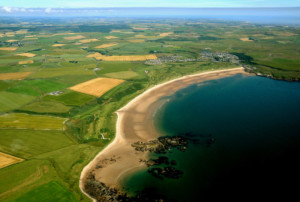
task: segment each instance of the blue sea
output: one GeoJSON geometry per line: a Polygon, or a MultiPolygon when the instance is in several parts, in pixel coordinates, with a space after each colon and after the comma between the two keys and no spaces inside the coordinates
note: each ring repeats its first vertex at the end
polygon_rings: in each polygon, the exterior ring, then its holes
{"type": "Polygon", "coordinates": [[[274,80],[262,77],[237,75],[232,77],[208,81],[190,86],[179,91],[170,97],[162,98],[170,101],[156,113],[155,119],[156,127],[162,134],[171,136],[192,134],[198,140],[198,144],[191,143],[186,151],[172,150],[166,154],[159,155],[153,154],[150,158],[156,158],[161,155],[177,162],[175,168],[184,171],[180,179],[158,178],[144,170],[127,177],[123,182],[123,186],[129,193],[134,194],[143,190],[151,190],[151,193],[163,196],[170,201],[198,201],[210,199],[238,199],[242,201],[246,199],[273,199],[279,197],[287,198],[297,196],[298,190],[299,175],[300,167],[298,163],[300,147],[300,83],[274,80]]]}

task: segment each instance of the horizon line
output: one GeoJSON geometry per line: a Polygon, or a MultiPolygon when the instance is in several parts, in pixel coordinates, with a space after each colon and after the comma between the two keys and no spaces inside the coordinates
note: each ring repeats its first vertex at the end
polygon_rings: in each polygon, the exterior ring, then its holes
{"type": "Polygon", "coordinates": [[[300,8],[300,4],[299,6],[271,6],[265,7],[267,6],[257,7],[252,7],[254,6],[248,7],[227,7],[181,7],[174,6],[170,7],[145,7],[137,6],[125,7],[127,6],[119,7],[24,7],[6,6],[0,6],[2,8],[8,7],[9,8],[18,8],[35,9],[44,9],[48,8],[55,9],[96,9],[111,8],[115,8],[113,9],[120,8],[173,8],[198,9],[203,8],[201,9],[212,8],[220,8],[224,9],[231,8],[251,8],[255,9],[260,8],[300,8]]]}

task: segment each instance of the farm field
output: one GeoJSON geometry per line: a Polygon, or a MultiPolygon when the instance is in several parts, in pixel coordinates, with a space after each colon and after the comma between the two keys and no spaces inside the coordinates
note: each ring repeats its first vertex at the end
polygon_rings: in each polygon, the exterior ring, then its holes
{"type": "Polygon", "coordinates": [[[66,105],[76,106],[80,106],[93,100],[95,100],[95,98],[96,97],[85,94],[73,91],[69,91],[60,95],[54,96],[48,95],[42,98],[45,100],[56,101],[57,101],[62,103],[66,105]]]}
{"type": "Polygon", "coordinates": [[[105,56],[99,53],[95,53],[87,56],[89,58],[93,58],[93,57],[98,60],[109,61],[138,61],[153,60],[157,59],[156,55],[153,54],[149,55],[136,55],[112,56],[105,56]]]}
{"type": "Polygon", "coordinates": [[[0,160],[0,201],[44,201],[45,197],[52,201],[91,201],[80,190],[78,186],[80,173],[85,165],[114,138],[116,130],[116,111],[147,89],[160,83],[187,75],[208,71],[244,66],[248,71],[273,78],[288,80],[300,80],[300,31],[299,27],[269,26],[257,25],[244,22],[233,22],[192,19],[157,19],[140,21],[133,19],[105,19],[91,18],[57,19],[1,18],[0,28],[0,159],[2,153],[22,160],[4,167],[0,160]]]}
{"type": "Polygon", "coordinates": [[[23,160],[23,159],[12,156],[4,153],[0,152],[0,169],[11,165],[17,163],[22,162],[23,160]]]}
{"type": "Polygon", "coordinates": [[[26,64],[33,64],[35,62],[32,60],[29,60],[25,61],[20,61],[17,63],[23,65],[26,64]]]}
{"type": "Polygon", "coordinates": [[[118,45],[117,43],[110,43],[108,44],[103,44],[99,46],[94,47],[96,48],[100,48],[98,49],[102,48],[106,48],[118,45]]]}
{"type": "Polygon", "coordinates": [[[10,113],[8,114],[4,114],[0,115],[0,128],[5,128],[9,129],[10,128],[21,129],[25,129],[46,130],[63,130],[63,126],[64,126],[63,122],[67,120],[64,118],[47,116],[35,115],[31,115],[23,113],[10,113]]]}
{"type": "Polygon", "coordinates": [[[88,94],[89,95],[93,95],[97,97],[99,97],[101,96],[108,91],[118,85],[124,82],[124,80],[115,79],[103,78],[97,78],[71,87],[68,89],[82,93],[88,94]]]}
{"type": "Polygon", "coordinates": [[[72,108],[68,106],[67,106],[62,103],[54,101],[51,101],[39,100],[37,101],[19,108],[19,110],[27,112],[31,112],[45,114],[59,114],[66,113],[72,108]]]}
{"type": "Polygon", "coordinates": [[[0,47],[0,51],[13,51],[17,50],[17,47],[0,47]]]}
{"type": "Polygon", "coordinates": [[[0,76],[0,80],[21,80],[25,78],[34,72],[17,72],[15,73],[1,73],[0,76]]]}
{"type": "Polygon", "coordinates": [[[34,156],[52,151],[73,145],[75,143],[62,131],[40,130],[13,129],[3,129],[2,127],[0,136],[1,144],[0,151],[5,153],[12,154],[18,157],[22,158],[29,159],[34,156]]]}
{"type": "Polygon", "coordinates": [[[119,72],[111,73],[103,74],[106,76],[111,78],[124,79],[128,79],[133,78],[139,75],[138,73],[131,71],[121,71],[119,72]]]}
{"type": "Polygon", "coordinates": [[[8,90],[10,92],[18,93],[23,94],[35,96],[39,96],[44,94],[47,93],[51,93],[49,92],[60,90],[67,87],[67,85],[56,82],[51,80],[41,79],[31,79],[29,80],[24,80],[18,83],[18,85],[16,85],[8,90]]]}
{"type": "Polygon", "coordinates": [[[0,112],[5,112],[13,110],[21,107],[27,104],[36,99],[36,97],[22,94],[7,92],[3,91],[1,92],[0,93],[0,112]]]}

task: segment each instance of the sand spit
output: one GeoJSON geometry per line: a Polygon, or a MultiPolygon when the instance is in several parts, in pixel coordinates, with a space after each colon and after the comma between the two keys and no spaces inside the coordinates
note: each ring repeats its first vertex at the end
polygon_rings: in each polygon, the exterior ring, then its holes
{"type": "Polygon", "coordinates": [[[203,81],[228,77],[237,74],[247,74],[242,67],[237,68],[213,71],[187,76],[169,81],[165,83],[157,85],[149,89],[131,101],[125,106],[116,112],[118,116],[116,130],[116,136],[112,143],[110,144],[97,155],[83,170],[80,177],[80,181],[79,185],[81,190],[92,199],[84,190],[85,179],[91,174],[95,175],[96,180],[101,182],[110,187],[115,188],[120,188],[120,180],[126,175],[141,169],[146,168],[146,165],[139,160],[148,158],[148,153],[135,151],[131,144],[138,141],[144,142],[155,139],[159,136],[153,125],[153,115],[156,109],[165,102],[162,97],[174,94],[177,91],[192,84],[203,81]]]}

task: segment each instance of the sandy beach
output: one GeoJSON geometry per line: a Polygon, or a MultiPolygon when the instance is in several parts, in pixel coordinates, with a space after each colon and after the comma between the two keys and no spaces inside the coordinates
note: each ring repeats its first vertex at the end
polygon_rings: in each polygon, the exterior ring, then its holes
{"type": "Polygon", "coordinates": [[[155,139],[159,136],[153,125],[153,115],[156,109],[165,102],[161,98],[173,94],[177,91],[192,84],[204,81],[222,78],[232,76],[236,74],[247,74],[241,66],[240,68],[212,71],[193,75],[185,76],[181,78],[172,80],[162,84],[157,85],[149,89],[131,101],[125,106],[116,112],[118,116],[117,123],[116,137],[112,143],[110,144],[95,157],[83,170],[80,177],[80,181],[79,185],[81,190],[87,195],[89,195],[83,190],[85,181],[88,175],[93,174],[96,180],[101,182],[110,187],[116,188],[120,188],[120,180],[125,176],[140,169],[146,169],[146,164],[140,161],[148,158],[148,153],[135,151],[131,144],[138,141],[144,142],[155,139]]]}

